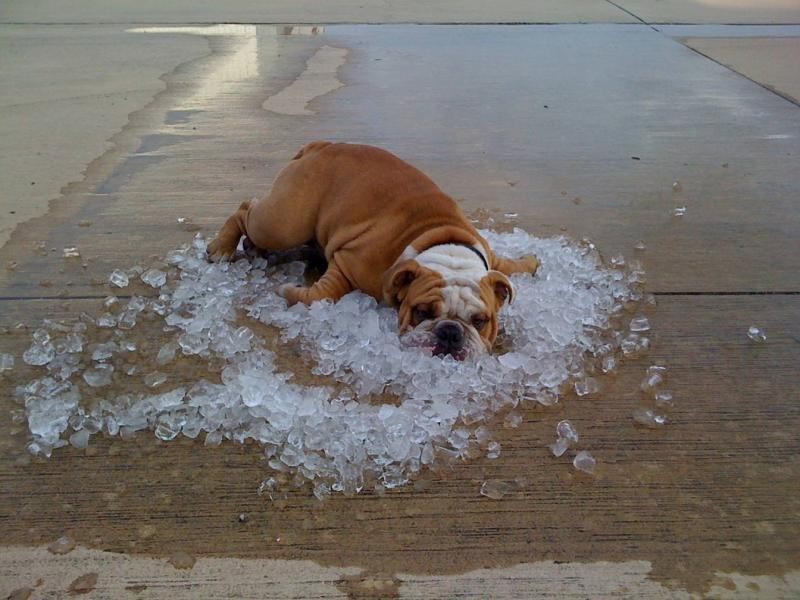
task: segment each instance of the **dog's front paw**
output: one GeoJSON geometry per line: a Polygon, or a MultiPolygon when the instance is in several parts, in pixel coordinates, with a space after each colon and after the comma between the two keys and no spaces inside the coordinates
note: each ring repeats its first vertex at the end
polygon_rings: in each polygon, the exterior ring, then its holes
{"type": "Polygon", "coordinates": [[[207,258],[210,262],[222,262],[230,260],[233,256],[236,250],[235,246],[232,248],[228,245],[223,244],[219,238],[217,238],[208,244],[206,252],[207,258]]]}
{"type": "Polygon", "coordinates": [[[290,283],[279,286],[277,293],[287,300],[288,304],[291,306],[299,302],[303,299],[303,293],[308,290],[305,287],[290,283]]]}

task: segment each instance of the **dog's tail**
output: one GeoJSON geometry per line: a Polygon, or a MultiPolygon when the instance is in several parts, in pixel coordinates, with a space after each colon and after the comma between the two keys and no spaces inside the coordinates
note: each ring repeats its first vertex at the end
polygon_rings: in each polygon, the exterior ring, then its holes
{"type": "Polygon", "coordinates": [[[309,143],[299,150],[292,160],[296,160],[314,152],[316,152],[332,144],[331,142],[325,141],[314,141],[309,143]]]}

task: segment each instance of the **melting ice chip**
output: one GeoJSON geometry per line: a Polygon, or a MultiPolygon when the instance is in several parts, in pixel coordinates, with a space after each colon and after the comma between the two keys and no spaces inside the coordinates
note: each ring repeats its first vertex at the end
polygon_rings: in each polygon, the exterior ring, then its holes
{"type": "Polygon", "coordinates": [[[755,342],[760,343],[766,342],[767,337],[763,330],[758,327],[754,325],[749,327],[747,334],[749,339],[755,342]]]}
{"type": "Polygon", "coordinates": [[[70,444],[76,448],[82,449],[88,447],[89,440],[90,436],[90,432],[85,429],[81,429],[72,434],[69,439],[70,444]]]}
{"type": "Polygon", "coordinates": [[[494,500],[499,500],[512,491],[513,487],[510,483],[499,480],[487,480],[482,485],[480,489],[480,494],[494,500]]]}
{"type": "Polygon", "coordinates": [[[153,372],[148,374],[144,377],[144,381],[145,385],[151,388],[155,388],[161,385],[166,382],[168,378],[166,374],[158,371],[153,372]]]}
{"type": "Polygon", "coordinates": [[[67,247],[63,249],[62,254],[64,258],[76,258],[80,257],[80,253],[76,247],[67,247]]]}
{"type": "Polygon", "coordinates": [[[111,383],[114,370],[112,365],[100,363],[94,367],[86,370],[83,374],[83,378],[87,384],[93,387],[101,387],[109,385],[111,383]]]}
{"type": "Polygon", "coordinates": [[[634,411],[632,415],[633,418],[636,423],[649,428],[659,428],[663,426],[667,423],[666,417],[657,413],[651,409],[639,408],[634,411]]]}
{"type": "Polygon", "coordinates": [[[650,324],[648,318],[644,316],[637,316],[632,319],[630,323],[630,330],[633,332],[644,332],[650,330],[650,324]]]}
{"type": "Polygon", "coordinates": [[[562,420],[557,424],[556,428],[557,436],[565,439],[572,443],[578,442],[579,438],[578,433],[574,427],[570,422],[566,420],[562,420]]]}
{"type": "Polygon", "coordinates": [[[26,350],[23,355],[23,361],[29,365],[38,366],[46,365],[48,363],[52,361],[55,356],[55,347],[49,342],[42,344],[35,342],[28,350],[26,350]]]}
{"type": "Polygon", "coordinates": [[[110,283],[115,286],[121,288],[127,287],[129,283],[129,278],[127,274],[123,271],[119,270],[114,270],[111,274],[109,278],[110,283]]]}
{"type": "Polygon", "coordinates": [[[159,351],[156,357],[156,363],[159,365],[164,365],[174,360],[176,353],[179,348],[178,342],[169,342],[162,346],[159,351]]]}
{"type": "Polygon", "coordinates": [[[655,394],[655,402],[656,406],[661,407],[666,407],[666,408],[674,406],[673,395],[671,391],[665,390],[658,390],[655,394]]]}
{"type": "Polygon", "coordinates": [[[549,445],[549,447],[554,456],[558,457],[562,456],[571,445],[578,442],[579,439],[578,432],[570,422],[566,420],[561,420],[556,427],[557,441],[549,445]]]}
{"type": "Polygon", "coordinates": [[[574,468],[588,474],[594,474],[596,465],[596,461],[590,453],[585,451],[578,452],[573,461],[574,468]]]}
{"type": "Polygon", "coordinates": [[[14,356],[10,355],[11,354],[0,353],[0,372],[9,371],[13,369],[15,362],[14,356]]]}
{"type": "Polygon", "coordinates": [[[590,377],[586,377],[583,379],[575,382],[574,387],[576,394],[581,397],[596,393],[599,391],[599,384],[595,378],[590,377]]]}
{"type": "Polygon", "coordinates": [[[113,354],[119,350],[119,348],[115,342],[108,342],[95,345],[93,348],[92,356],[92,360],[97,361],[103,361],[113,356],[113,354]]]}
{"type": "Polygon", "coordinates": [[[140,277],[143,282],[154,288],[159,288],[165,285],[167,278],[166,273],[158,269],[151,269],[144,272],[140,277]]]}

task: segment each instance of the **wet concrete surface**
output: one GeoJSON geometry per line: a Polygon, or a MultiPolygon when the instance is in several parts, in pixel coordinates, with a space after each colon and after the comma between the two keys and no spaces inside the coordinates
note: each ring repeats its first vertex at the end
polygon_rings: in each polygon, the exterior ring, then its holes
{"type": "MultiPolygon", "coordinates": [[[[94,550],[165,558],[178,549],[199,557],[237,557],[263,561],[312,560],[325,566],[321,579],[341,578],[337,591],[355,596],[384,585],[415,598],[448,590],[479,594],[488,575],[461,576],[485,568],[502,579],[513,565],[553,560],[573,567],[602,560],[612,562],[597,576],[630,586],[609,591],[643,597],[713,590],[746,596],[768,581],[787,583],[774,597],[797,593],[790,575],[798,568],[797,425],[798,301],[798,132],[797,106],[646,26],[472,27],[327,27],[288,36],[284,27],[244,26],[136,31],[143,47],[163,35],[203,41],[206,55],[187,60],[163,75],[166,88],[139,110],[45,215],[16,228],[0,257],[0,300],[0,349],[20,357],[31,333],[14,326],[98,310],[111,269],[145,263],[194,235],[176,217],[190,217],[194,227],[211,234],[239,201],[262,194],[279,168],[309,139],[324,138],[372,143],[389,148],[429,173],[470,212],[480,209],[484,223],[514,211],[517,224],[537,234],[592,238],[604,253],[634,255],[633,244],[644,239],[643,261],[659,303],[650,316],[655,333],[653,353],[603,380],[603,392],[590,401],[569,398],[550,411],[526,409],[522,427],[509,431],[494,423],[505,450],[498,461],[481,458],[433,473],[396,492],[333,498],[321,505],[300,490],[270,502],[254,492],[266,472],[257,447],[228,445],[208,450],[187,439],[164,444],[144,434],[129,442],[103,439],[88,451],[65,449],[49,460],[31,459],[24,452],[24,429],[11,421],[10,389],[33,372],[24,365],[3,379],[1,502],[6,545],[46,545],[65,533],[94,550]],[[669,365],[678,404],[665,431],[651,432],[630,425],[643,368],[660,360],[669,365]],[[601,463],[597,480],[583,480],[546,451],[555,423],[562,418],[572,419],[601,463]],[[343,84],[312,97],[305,85],[293,88],[323,47],[346,50],[346,62],[327,61],[320,76],[343,84]],[[494,503],[479,495],[480,482],[489,477],[523,481],[514,497],[494,503]],[[280,94],[298,99],[306,110],[289,116],[263,107],[280,94]],[[749,346],[744,332],[752,322],[762,324],[771,337],[764,347],[749,346]],[[65,246],[78,246],[84,261],[65,261],[59,256],[65,246]],[[143,145],[159,159],[139,168],[143,145]],[[675,220],[670,211],[687,205],[687,216],[675,220]]],[[[182,377],[200,376],[203,366],[185,364],[182,377]]],[[[554,586],[577,571],[550,574],[554,586]]]]}
{"type": "Polygon", "coordinates": [[[0,71],[3,81],[0,91],[0,137],[3,141],[0,156],[0,244],[5,243],[16,225],[45,212],[49,201],[59,196],[61,188],[74,181],[79,181],[86,166],[109,148],[109,139],[127,124],[130,113],[146,105],[164,86],[159,76],[179,65],[208,52],[207,46],[202,40],[185,38],[163,38],[144,45],[135,35],[126,35],[122,27],[93,28],[89,31],[66,27],[0,27],[0,71]]]}
{"type": "Polygon", "coordinates": [[[480,0],[443,0],[433,3],[422,0],[339,0],[322,4],[311,0],[274,0],[266,4],[257,0],[231,0],[223,4],[182,0],[165,3],[155,0],[109,3],[98,0],[79,0],[68,5],[50,0],[35,0],[28,2],[14,0],[5,3],[0,11],[0,21],[10,23],[153,23],[257,23],[268,24],[315,23],[323,24],[340,23],[496,23],[635,22],[635,18],[612,3],[604,0],[538,0],[531,2],[520,0],[498,0],[489,4],[480,0]]]}

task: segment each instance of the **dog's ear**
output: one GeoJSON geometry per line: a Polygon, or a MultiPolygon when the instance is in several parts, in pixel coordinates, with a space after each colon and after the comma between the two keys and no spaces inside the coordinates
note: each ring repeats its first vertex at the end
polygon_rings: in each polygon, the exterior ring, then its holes
{"type": "Polygon", "coordinates": [[[511,303],[514,298],[514,290],[512,285],[508,278],[500,271],[492,270],[485,275],[484,279],[492,290],[496,299],[498,308],[507,303],[511,303]]]}
{"type": "Polygon", "coordinates": [[[420,266],[415,260],[409,259],[398,263],[386,272],[383,279],[382,292],[384,301],[388,306],[396,307],[400,305],[405,297],[409,286],[420,273],[420,266]]]}

